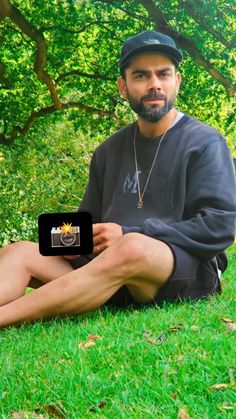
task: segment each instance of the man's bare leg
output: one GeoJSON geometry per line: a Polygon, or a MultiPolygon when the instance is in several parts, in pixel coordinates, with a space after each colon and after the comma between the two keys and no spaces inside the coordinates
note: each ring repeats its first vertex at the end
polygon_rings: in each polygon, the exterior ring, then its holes
{"type": "Polygon", "coordinates": [[[0,250],[0,306],[16,299],[24,295],[26,287],[27,287],[32,277],[36,278],[42,282],[40,283],[46,283],[52,280],[72,271],[73,269],[69,263],[62,257],[44,257],[39,252],[38,244],[27,241],[21,241],[9,245],[1,249],[0,250]]]}
{"type": "Polygon", "coordinates": [[[77,270],[70,272],[32,292],[0,308],[0,327],[12,324],[19,324],[39,319],[48,319],[56,316],[73,315],[94,310],[99,307],[109,299],[121,286],[126,285],[137,301],[146,302],[151,301],[157,291],[166,281],[172,272],[174,264],[174,259],[171,249],[165,244],[156,240],[137,233],[130,233],[120,238],[120,239],[87,265],[77,270]]]}

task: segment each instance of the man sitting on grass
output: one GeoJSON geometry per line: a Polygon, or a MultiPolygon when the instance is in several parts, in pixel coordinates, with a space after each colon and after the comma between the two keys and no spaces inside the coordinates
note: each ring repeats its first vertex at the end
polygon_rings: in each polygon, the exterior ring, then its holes
{"type": "Polygon", "coordinates": [[[124,42],[120,58],[121,75],[118,79],[118,87],[122,96],[129,101],[131,107],[138,116],[137,121],[117,132],[97,148],[92,158],[89,181],[80,209],[91,212],[94,221],[93,230],[94,253],[85,257],[68,258],[58,256],[46,257],[39,254],[38,244],[24,241],[11,244],[0,250],[0,327],[59,316],[74,315],[93,310],[108,302],[125,305],[132,303],[149,304],[188,299],[197,299],[220,292],[219,270],[224,271],[228,263],[223,251],[234,242],[236,210],[235,181],[232,162],[225,140],[216,130],[178,111],[174,105],[181,81],[178,66],[183,57],[171,38],[155,31],[145,31],[124,42]],[[43,286],[24,296],[25,288],[37,280],[43,286]]]}

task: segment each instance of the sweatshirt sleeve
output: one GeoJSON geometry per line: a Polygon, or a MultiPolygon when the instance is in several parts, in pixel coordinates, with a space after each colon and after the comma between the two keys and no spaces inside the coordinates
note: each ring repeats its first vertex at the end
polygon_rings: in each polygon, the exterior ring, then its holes
{"type": "Polygon", "coordinates": [[[187,176],[185,208],[182,220],[167,224],[160,219],[154,218],[146,219],[141,227],[129,227],[123,226],[123,234],[130,232],[139,232],[151,237],[162,240],[180,247],[198,257],[204,259],[208,259],[214,256],[230,246],[233,242],[235,237],[236,215],[236,192],[235,177],[232,160],[228,149],[224,139],[211,141],[206,145],[198,156],[193,161],[189,161],[189,166],[187,170],[187,176]]]}
{"type": "Polygon", "coordinates": [[[93,219],[93,223],[100,222],[101,218],[102,192],[102,174],[103,170],[101,161],[100,166],[100,170],[97,168],[99,167],[97,163],[98,155],[97,151],[95,151],[92,157],[90,165],[89,176],[89,180],[81,203],[79,209],[81,211],[87,211],[91,214],[93,219]]]}

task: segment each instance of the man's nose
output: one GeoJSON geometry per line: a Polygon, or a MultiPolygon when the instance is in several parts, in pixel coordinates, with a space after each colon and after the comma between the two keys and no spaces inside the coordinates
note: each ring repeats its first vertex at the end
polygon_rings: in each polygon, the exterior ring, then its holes
{"type": "Polygon", "coordinates": [[[157,75],[153,74],[149,79],[148,88],[148,90],[159,90],[161,89],[160,85],[160,81],[157,75]]]}

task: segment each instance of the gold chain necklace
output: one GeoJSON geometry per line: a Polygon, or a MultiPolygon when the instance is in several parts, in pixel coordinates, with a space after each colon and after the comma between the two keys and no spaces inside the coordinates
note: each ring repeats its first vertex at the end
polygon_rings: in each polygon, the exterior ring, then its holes
{"type": "Polygon", "coordinates": [[[163,134],[160,139],[156,150],[155,155],[150,168],[142,193],[141,192],[140,188],[139,175],[137,159],[136,144],[136,138],[138,125],[136,125],[135,133],[134,136],[133,140],[134,152],[135,166],[137,179],[138,193],[138,199],[137,208],[142,208],[143,206],[143,198],[149,181],[155,162],[157,158],[160,147],[161,144],[167,132],[172,126],[174,124],[171,124],[163,134]]]}

